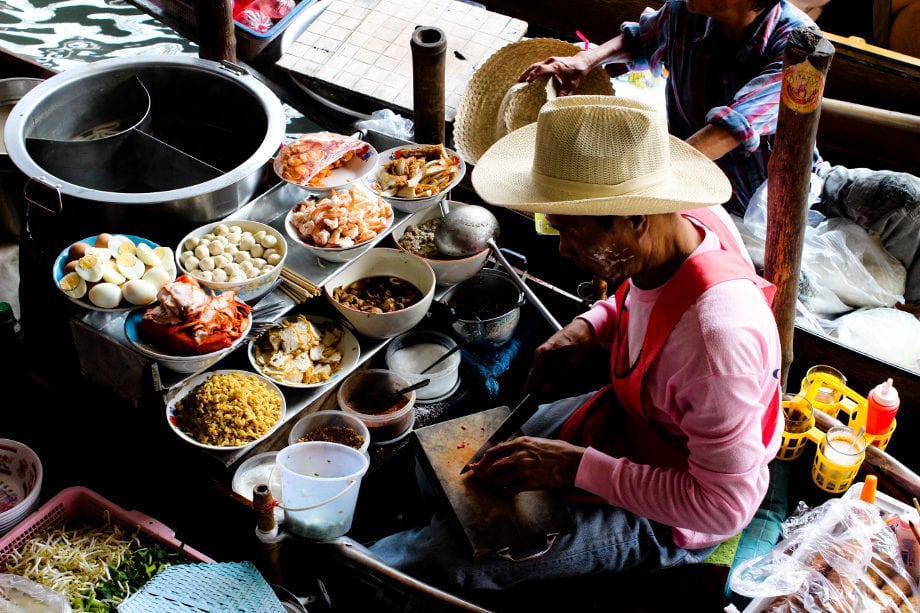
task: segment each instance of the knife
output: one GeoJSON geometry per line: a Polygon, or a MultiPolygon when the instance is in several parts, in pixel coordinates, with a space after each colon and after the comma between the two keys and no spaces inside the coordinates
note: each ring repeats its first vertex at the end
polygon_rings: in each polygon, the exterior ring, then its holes
{"type": "Polygon", "coordinates": [[[526,394],[518,404],[480,448],[474,454],[461,470],[460,474],[466,473],[472,465],[479,461],[488,450],[512,436],[536,411],[539,405],[536,401],[531,402],[531,394],[526,394]]]}

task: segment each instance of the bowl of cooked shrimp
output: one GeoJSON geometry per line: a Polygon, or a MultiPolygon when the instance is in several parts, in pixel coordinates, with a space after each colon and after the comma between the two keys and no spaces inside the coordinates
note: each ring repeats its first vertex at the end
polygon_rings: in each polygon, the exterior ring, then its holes
{"type": "Polygon", "coordinates": [[[349,261],[366,252],[393,224],[394,214],[392,207],[380,197],[356,184],[341,190],[331,190],[329,195],[311,194],[296,204],[286,216],[285,227],[289,236],[320,259],[336,262],[349,261]]]}

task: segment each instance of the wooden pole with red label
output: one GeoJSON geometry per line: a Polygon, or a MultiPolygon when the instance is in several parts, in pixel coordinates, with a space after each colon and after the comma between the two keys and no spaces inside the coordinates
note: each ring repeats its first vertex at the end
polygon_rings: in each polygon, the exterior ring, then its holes
{"type": "Polygon", "coordinates": [[[808,206],[807,202],[820,109],[826,77],[835,49],[816,28],[799,27],[790,35],[784,54],[780,105],[773,152],[768,164],[766,249],[764,259],[764,277],[778,287],[772,308],[779,328],[782,350],[782,390],[786,389],[788,371],[793,357],[793,340],[795,312],[808,206]]]}

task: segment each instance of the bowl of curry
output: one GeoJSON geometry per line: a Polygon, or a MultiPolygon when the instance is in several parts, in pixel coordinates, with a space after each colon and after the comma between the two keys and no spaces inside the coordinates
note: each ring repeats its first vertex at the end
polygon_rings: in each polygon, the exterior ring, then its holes
{"type": "Polygon", "coordinates": [[[436,285],[435,273],[429,264],[414,255],[398,249],[374,248],[349,266],[341,269],[328,279],[324,287],[324,292],[329,302],[361,335],[378,339],[388,339],[407,331],[422,321],[431,306],[436,285]]]}

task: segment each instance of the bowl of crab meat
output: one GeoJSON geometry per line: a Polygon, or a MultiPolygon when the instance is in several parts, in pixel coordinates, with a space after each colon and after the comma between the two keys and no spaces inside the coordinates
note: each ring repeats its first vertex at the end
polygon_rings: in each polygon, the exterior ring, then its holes
{"type": "Polygon", "coordinates": [[[324,285],[325,294],[336,310],[361,334],[370,338],[383,339],[390,338],[407,331],[422,321],[431,306],[436,285],[435,275],[430,265],[423,260],[407,252],[398,249],[374,248],[357,260],[333,274],[324,285]]]}
{"type": "Polygon", "coordinates": [[[394,215],[392,207],[380,197],[365,189],[355,186],[340,191],[334,190],[327,196],[311,195],[296,204],[286,216],[285,227],[289,236],[317,257],[327,261],[340,262],[350,261],[366,252],[386,233],[393,223],[394,215]]]}
{"type": "Polygon", "coordinates": [[[201,287],[197,279],[189,275],[183,275],[163,287],[157,294],[158,302],[152,307],[137,309],[127,315],[124,328],[127,339],[138,352],[154,360],[160,365],[174,371],[185,373],[201,371],[213,365],[244,342],[252,323],[251,307],[237,298],[234,291],[214,292],[201,287]]]}
{"type": "Polygon", "coordinates": [[[453,151],[448,149],[441,144],[410,147],[402,146],[386,150],[379,155],[378,169],[374,175],[369,175],[365,180],[369,187],[386,200],[398,211],[412,213],[427,209],[441,201],[464,177],[466,170],[465,162],[453,151]]]}

